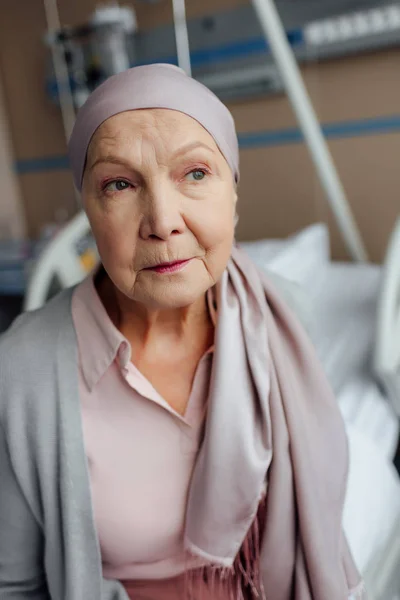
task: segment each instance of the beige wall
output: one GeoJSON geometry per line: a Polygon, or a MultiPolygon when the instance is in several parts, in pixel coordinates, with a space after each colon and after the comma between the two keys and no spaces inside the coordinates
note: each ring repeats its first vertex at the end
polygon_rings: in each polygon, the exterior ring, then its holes
{"type": "MultiPolygon", "coordinates": [[[[3,72],[8,115],[13,136],[15,154],[18,160],[65,154],[65,144],[59,110],[47,97],[44,88],[45,68],[48,55],[42,42],[45,20],[41,1],[28,0],[2,0],[0,11],[0,67],[3,72]]],[[[320,189],[306,147],[300,143],[285,146],[244,150],[241,155],[242,175],[240,190],[240,218],[238,233],[240,238],[286,235],[316,220],[325,219],[331,226],[335,256],[344,257],[343,247],[320,189]]],[[[379,261],[383,256],[388,236],[398,212],[400,187],[400,133],[330,141],[329,145],[372,258],[379,261]]],[[[303,70],[305,80],[320,119],[325,123],[400,114],[400,49],[307,66],[303,70]]],[[[25,174],[20,180],[29,231],[36,235],[42,223],[52,219],[60,206],[72,215],[75,204],[70,173],[61,170],[45,173],[25,174]]],[[[288,102],[284,95],[245,103],[230,104],[240,132],[283,129],[297,126],[288,102]]],[[[164,0],[154,5],[136,4],[139,25],[144,29],[171,20],[170,0],[164,0]]],[[[58,0],[63,24],[76,24],[86,19],[95,5],[97,0],[58,0]]],[[[188,16],[197,16],[244,3],[244,0],[187,0],[188,16]]]]}
{"type": "MultiPolygon", "coordinates": [[[[4,90],[9,124],[13,139],[14,153],[17,160],[41,158],[45,156],[64,155],[66,151],[63,130],[59,108],[53,105],[46,95],[45,88],[46,64],[48,56],[43,40],[45,29],[45,18],[42,0],[22,0],[18,2],[11,0],[2,0],[0,7],[0,67],[3,74],[4,90]]],[[[50,173],[35,173],[19,177],[28,230],[31,235],[36,235],[43,224],[53,220],[58,210],[63,207],[71,216],[75,208],[75,204],[71,176],[63,171],[54,171],[50,173]]]]}
{"type": "MultiPolygon", "coordinates": [[[[331,225],[334,255],[338,257],[345,257],[343,246],[319,185],[306,147],[301,144],[244,151],[241,156],[243,176],[240,194],[242,208],[238,234],[241,238],[260,237],[266,234],[279,236],[294,231],[312,221],[323,219],[331,225]]],[[[389,234],[400,211],[400,133],[331,140],[329,146],[342,181],[371,257],[377,261],[383,259],[389,234]]],[[[304,78],[319,118],[323,123],[330,123],[395,115],[400,113],[400,49],[309,66],[303,69],[304,78]]],[[[249,103],[230,106],[236,120],[238,131],[278,130],[297,125],[286,97],[276,97],[249,103]]]]}

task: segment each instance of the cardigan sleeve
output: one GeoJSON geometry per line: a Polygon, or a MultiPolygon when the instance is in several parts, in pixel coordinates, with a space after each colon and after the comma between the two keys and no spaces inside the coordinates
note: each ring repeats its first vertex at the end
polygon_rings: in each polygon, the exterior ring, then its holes
{"type": "Polygon", "coordinates": [[[50,600],[45,578],[43,562],[43,537],[41,529],[31,511],[15,476],[11,463],[3,428],[0,421],[0,596],[1,600],[50,600]]]}

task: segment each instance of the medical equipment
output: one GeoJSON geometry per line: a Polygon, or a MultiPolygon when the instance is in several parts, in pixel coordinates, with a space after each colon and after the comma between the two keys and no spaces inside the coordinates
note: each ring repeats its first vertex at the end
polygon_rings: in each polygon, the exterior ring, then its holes
{"type": "Polygon", "coordinates": [[[264,31],[267,40],[271,44],[271,49],[284,82],[285,88],[303,133],[315,166],[319,178],[346,244],[354,260],[364,261],[368,258],[357,226],[348,203],[329,150],[322,133],[321,128],[306,89],[297,64],[292,53],[283,27],[273,0],[253,0],[253,4],[256,10],[264,31]]]}
{"type": "MultiPolygon", "coordinates": [[[[75,118],[75,111],[80,108],[94,88],[110,76],[129,68],[135,57],[133,42],[133,35],[137,28],[136,17],[132,8],[122,7],[114,2],[97,8],[87,23],[78,27],[61,27],[59,19],[56,0],[44,0],[45,5],[48,31],[46,41],[52,52],[54,72],[57,84],[57,97],[60,101],[66,135],[68,140],[75,118]]],[[[182,27],[181,22],[179,26],[180,38],[182,27]]]]}
{"type": "Polygon", "coordinates": [[[192,75],[189,41],[186,18],[185,0],[172,0],[173,4],[175,35],[177,49],[178,63],[181,68],[190,76],[192,75]]]}
{"type": "Polygon", "coordinates": [[[59,17],[57,5],[57,0],[44,0],[44,6],[48,30],[47,39],[51,49],[54,68],[59,96],[65,136],[68,141],[73,128],[75,117],[74,101],[70,84],[69,72],[66,58],[62,47],[56,43],[56,32],[61,31],[61,27],[59,17]]]}
{"type": "MultiPolygon", "coordinates": [[[[194,76],[203,82],[224,99],[237,99],[282,92],[282,81],[254,10],[252,3],[233,2],[231,8],[211,11],[206,15],[191,18],[187,24],[191,51],[191,59],[194,76]]],[[[400,4],[398,0],[326,0],[319,2],[312,0],[276,0],[276,5],[293,53],[300,64],[309,64],[335,58],[373,52],[400,45],[400,4]]],[[[177,62],[175,25],[166,24],[141,31],[139,35],[131,36],[132,49],[131,66],[156,62],[177,62]]],[[[52,96],[56,93],[55,85],[51,82],[52,96]]],[[[158,9],[156,0],[154,10],[158,9]]]]}

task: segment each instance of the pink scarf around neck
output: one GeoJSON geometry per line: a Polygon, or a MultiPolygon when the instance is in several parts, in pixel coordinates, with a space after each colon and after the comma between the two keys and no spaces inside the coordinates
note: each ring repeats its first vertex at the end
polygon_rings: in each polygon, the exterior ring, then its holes
{"type": "Polygon", "coordinates": [[[343,423],[334,397],[311,344],[299,323],[281,300],[268,280],[240,250],[234,247],[230,261],[217,290],[218,322],[205,436],[195,468],[188,502],[185,538],[186,550],[203,557],[217,569],[231,571],[255,520],[262,497],[265,505],[264,525],[259,544],[260,594],[269,600],[366,600],[365,592],[342,531],[342,516],[348,468],[347,442],[343,423]]]}

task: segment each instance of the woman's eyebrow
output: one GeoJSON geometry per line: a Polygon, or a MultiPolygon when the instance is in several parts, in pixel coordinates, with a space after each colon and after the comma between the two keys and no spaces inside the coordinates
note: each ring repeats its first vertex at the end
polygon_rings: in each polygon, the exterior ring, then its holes
{"type": "MultiPolygon", "coordinates": [[[[109,163],[123,166],[128,169],[133,170],[132,164],[127,160],[122,157],[116,156],[118,155],[109,154],[108,155],[100,157],[96,160],[89,166],[89,170],[93,170],[94,167],[101,163],[109,163]]],[[[205,149],[211,153],[215,154],[215,150],[210,146],[203,142],[192,142],[185,145],[180,148],[175,152],[174,151],[173,157],[176,158],[196,149],[201,148],[205,149]]]]}
{"type": "Polygon", "coordinates": [[[89,170],[91,170],[96,166],[101,163],[109,163],[118,165],[123,166],[129,170],[133,170],[133,167],[131,163],[127,160],[121,157],[119,157],[115,155],[110,154],[105,156],[101,157],[96,160],[89,166],[89,170]]]}
{"type": "Polygon", "coordinates": [[[203,142],[192,142],[190,143],[185,145],[178,149],[173,155],[175,158],[187,153],[191,151],[196,149],[201,148],[205,149],[215,154],[215,150],[210,146],[203,142]]]}

